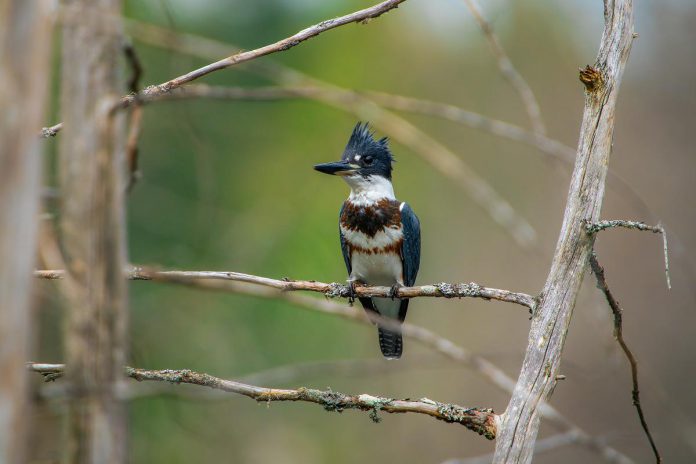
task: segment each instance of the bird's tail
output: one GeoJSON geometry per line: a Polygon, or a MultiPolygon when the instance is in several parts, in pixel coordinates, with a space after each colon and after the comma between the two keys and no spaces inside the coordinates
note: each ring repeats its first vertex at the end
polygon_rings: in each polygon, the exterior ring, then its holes
{"type": "Polygon", "coordinates": [[[378,326],[379,345],[383,356],[388,359],[397,359],[401,357],[403,348],[402,337],[401,333],[392,331],[378,326]]]}

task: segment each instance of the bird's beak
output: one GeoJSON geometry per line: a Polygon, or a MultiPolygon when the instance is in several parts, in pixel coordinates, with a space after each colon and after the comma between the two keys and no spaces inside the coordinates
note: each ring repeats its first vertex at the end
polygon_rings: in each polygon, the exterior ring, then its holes
{"type": "Polygon", "coordinates": [[[333,175],[344,176],[350,175],[356,172],[360,167],[359,165],[351,164],[346,161],[338,161],[340,162],[335,162],[319,164],[314,166],[314,169],[320,172],[333,175]]]}

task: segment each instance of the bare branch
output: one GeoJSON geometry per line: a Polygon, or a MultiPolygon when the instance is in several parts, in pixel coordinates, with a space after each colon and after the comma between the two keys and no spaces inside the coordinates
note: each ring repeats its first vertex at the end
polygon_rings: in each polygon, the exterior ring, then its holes
{"type": "MultiPolygon", "coordinates": [[[[363,311],[329,300],[316,298],[294,292],[288,292],[276,287],[256,285],[237,281],[214,279],[195,279],[191,280],[176,279],[165,282],[185,285],[205,290],[212,290],[272,299],[283,299],[298,307],[340,317],[350,321],[365,324],[372,323],[363,311]]],[[[485,358],[425,328],[407,323],[399,326],[392,320],[385,319],[378,321],[393,330],[399,330],[403,336],[415,341],[476,372],[493,385],[505,392],[512,393],[516,383],[502,370],[485,358]]],[[[574,431],[582,437],[586,446],[601,455],[609,462],[620,464],[632,464],[631,460],[599,439],[592,437],[574,424],[549,404],[545,403],[540,406],[539,414],[552,424],[560,428],[574,431]]],[[[53,279],[61,278],[61,271],[39,271],[38,277],[53,279]]]]}
{"type": "Polygon", "coordinates": [[[612,228],[620,227],[625,228],[643,231],[648,231],[661,234],[663,242],[663,249],[665,268],[665,275],[668,289],[671,289],[671,280],[670,276],[668,251],[667,236],[665,229],[661,224],[655,226],[651,226],[639,221],[617,220],[602,220],[593,223],[589,223],[586,225],[586,229],[589,234],[595,234],[600,231],[612,228]]]}
{"type": "MultiPolygon", "coordinates": [[[[315,37],[324,32],[347,24],[356,23],[364,24],[397,7],[406,0],[387,0],[368,8],[335,18],[326,20],[302,30],[291,36],[271,44],[249,51],[241,51],[165,82],[157,85],[150,86],[140,92],[123,97],[117,106],[125,109],[139,99],[145,97],[155,97],[169,92],[216,71],[222,70],[238,64],[245,63],[264,56],[290,49],[309,39],[315,37]]],[[[42,130],[43,136],[55,136],[62,128],[62,124],[57,124],[42,130]]]]}
{"type": "MultiPolygon", "coordinates": [[[[342,412],[349,409],[355,409],[370,412],[370,418],[377,423],[381,420],[378,415],[381,411],[388,413],[414,413],[427,415],[449,423],[458,423],[490,440],[495,439],[497,418],[491,409],[473,408],[465,408],[457,405],[438,402],[425,398],[416,401],[387,398],[365,394],[357,395],[349,395],[329,390],[325,391],[307,388],[289,389],[266,388],[218,378],[210,375],[189,370],[148,370],[129,367],[125,367],[125,375],[138,381],[157,381],[178,384],[182,383],[202,386],[249,397],[259,402],[308,402],[322,405],[326,411],[342,412]]],[[[66,367],[61,364],[39,364],[29,363],[28,369],[46,375],[48,381],[56,380],[66,367]]]]}
{"type": "Polygon", "coordinates": [[[274,53],[287,50],[326,31],[348,24],[359,22],[364,23],[398,7],[404,0],[388,0],[368,8],[336,18],[323,21],[307,28],[287,38],[254,50],[237,53],[228,57],[200,68],[161,84],[146,88],[144,93],[149,95],[169,92],[174,89],[213,72],[274,53]]]}
{"type": "Polygon", "coordinates": [[[546,134],[546,129],[542,119],[539,105],[537,100],[529,85],[512,63],[493,30],[492,26],[485,18],[480,7],[475,0],[464,0],[468,8],[484,34],[492,50],[497,62],[498,67],[501,73],[508,81],[519,95],[524,105],[526,111],[532,123],[534,129],[534,133],[543,136],[546,134]]]}
{"type": "Polygon", "coordinates": [[[526,464],[531,461],[539,425],[538,406],[550,397],[554,389],[571,316],[593,246],[593,236],[586,233],[585,225],[599,220],[612,143],[618,90],[633,38],[633,11],[632,0],[605,0],[605,27],[596,64],[583,70],[580,77],[586,88],[585,105],[576,162],[571,181],[561,230],[551,267],[531,326],[525,357],[519,378],[500,428],[493,462],[497,464],[508,463],[526,464]]]}
{"type": "MultiPolygon", "coordinates": [[[[309,291],[322,293],[328,297],[393,297],[404,298],[427,297],[462,298],[481,298],[487,300],[496,300],[526,306],[530,311],[534,309],[535,301],[533,297],[527,294],[492,288],[484,287],[472,282],[467,284],[461,283],[456,284],[442,283],[412,287],[401,287],[394,294],[391,287],[374,286],[356,286],[354,296],[348,285],[337,283],[325,283],[314,281],[293,280],[287,279],[280,280],[229,271],[174,271],[152,270],[140,267],[135,267],[127,272],[127,278],[131,280],[153,280],[165,282],[185,283],[196,280],[224,280],[242,282],[270,287],[284,291],[309,291]]],[[[47,279],[61,279],[64,275],[64,270],[39,270],[34,273],[35,277],[47,279]]]]}
{"type": "Polygon", "coordinates": [[[604,270],[598,261],[596,255],[593,250],[590,256],[590,266],[597,280],[597,286],[604,294],[613,314],[614,320],[614,335],[630,364],[632,380],[632,395],[633,403],[636,408],[641,425],[648,439],[658,464],[662,462],[662,459],[651,434],[640,402],[637,362],[632,352],[628,347],[623,337],[622,326],[622,309],[610,290],[606,280],[604,270]]]}

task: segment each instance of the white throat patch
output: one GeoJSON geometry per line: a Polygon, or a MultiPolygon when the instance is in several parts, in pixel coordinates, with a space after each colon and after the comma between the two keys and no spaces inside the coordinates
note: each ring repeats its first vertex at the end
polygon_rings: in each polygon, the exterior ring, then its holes
{"type": "Polygon", "coordinates": [[[354,205],[371,205],[383,199],[395,200],[393,187],[391,181],[381,176],[369,176],[365,177],[358,175],[343,176],[343,178],[351,188],[351,192],[348,198],[354,205]]]}

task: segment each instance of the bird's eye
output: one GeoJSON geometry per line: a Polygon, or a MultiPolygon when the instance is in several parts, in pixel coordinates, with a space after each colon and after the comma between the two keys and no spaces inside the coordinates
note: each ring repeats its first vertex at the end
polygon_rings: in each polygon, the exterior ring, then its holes
{"type": "Polygon", "coordinates": [[[366,165],[371,165],[373,162],[373,157],[371,156],[365,156],[367,157],[363,158],[363,163],[366,165]]]}

